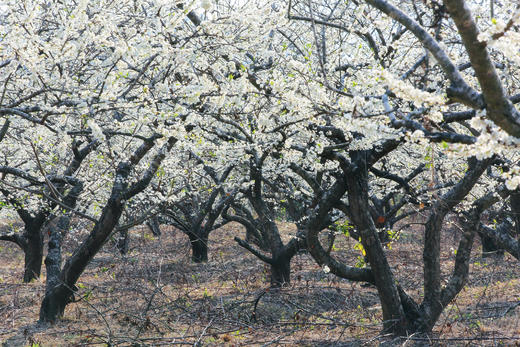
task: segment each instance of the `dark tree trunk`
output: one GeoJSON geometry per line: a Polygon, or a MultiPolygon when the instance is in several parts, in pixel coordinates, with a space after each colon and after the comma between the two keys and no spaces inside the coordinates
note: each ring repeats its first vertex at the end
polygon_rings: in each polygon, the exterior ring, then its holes
{"type": "Polygon", "coordinates": [[[40,277],[43,257],[43,236],[40,227],[32,229],[26,229],[25,238],[26,242],[24,250],[25,256],[25,261],[24,276],[23,281],[27,283],[31,281],[40,277]]]}
{"type": "Polygon", "coordinates": [[[208,262],[208,235],[203,231],[198,231],[193,231],[188,234],[190,241],[192,252],[192,262],[197,263],[208,262]]]}
{"type": "Polygon", "coordinates": [[[361,163],[347,178],[347,189],[349,196],[350,207],[352,212],[353,222],[360,234],[362,243],[371,267],[381,302],[383,317],[383,327],[385,332],[397,335],[405,335],[408,329],[406,316],[401,303],[400,298],[395,279],[389,265],[376,228],[369,211],[368,198],[368,174],[365,162],[361,159],[361,163]]]}
{"type": "Polygon", "coordinates": [[[272,264],[270,264],[271,274],[271,287],[277,288],[278,287],[282,287],[290,284],[290,264],[291,258],[285,257],[286,256],[281,256],[275,259],[274,259],[272,264]]]}
{"type": "Polygon", "coordinates": [[[52,287],[48,286],[40,310],[40,322],[54,322],[61,317],[67,304],[73,301],[76,282],[92,259],[99,251],[113,231],[118,223],[124,208],[125,202],[146,188],[155,174],[166,154],[175,143],[176,139],[171,137],[161,150],[156,154],[147,170],[139,181],[128,187],[127,180],[130,172],[148,152],[154,145],[156,134],[148,139],[133,153],[128,162],[120,162],[116,171],[111,194],[100,217],[87,237],[76,249],[59,273],[59,281],[52,287]]]}
{"type": "MultiPolygon", "coordinates": [[[[262,228],[263,239],[269,246],[272,255],[270,264],[271,270],[271,278],[270,282],[272,287],[281,287],[290,283],[290,266],[291,258],[294,256],[295,252],[290,253],[287,247],[282,242],[278,228],[276,224],[272,219],[268,219],[263,223],[262,228]]],[[[268,214],[265,212],[264,216],[268,214]]]]}
{"type": "Polygon", "coordinates": [[[78,279],[90,261],[96,254],[105,242],[111,232],[117,224],[122,212],[123,206],[119,197],[121,187],[116,186],[113,190],[115,191],[105,207],[102,215],[87,238],[82,243],[68,260],[59,275],[59,282],[53,287],[47,288],[45,296],[40,309],[40,322],[54,322],[62,316],[65,308],[68,303],[72,302],[73,296],[76,289],[75,284],[78,279]]]}
{"type": "Polygon", "coordinates": [[[479,235],[481,239],[482,249],[482,257],[486,257],[495,256],[493,255],[501,256],[504,254],[504,250],[499,247],[496,243],[494,239],[479,231],[479,235]]]}
{"type": "Polygon", "coordinates": [[[54,322],[62,317],[65,308],[67,304],[73,301],[73,296],[76,289],[75,284],[82,273],[91,260],[101,248],[117,224],[124,208],[124,201],[121,196],[126,187],[125,181],[129,174],[130,168],[130,164],[122,163],[118,168],[111,196],[104,208],[100,218],[89,235],[67,261],[59,275],[59,280],[54,287],[48,287],[40,309],[40,322],[54,322]]]}
{"type": "Polygon", "coordinates": [[[46,293],[40,308],[39,318],[41,322],[46,322],[53,323],[60,319],[63,316],[66,305],[74,301],[74,292],[78,289],[74,286],[70,288],[64,284],[60,284],[50,289],[50,291],[46,293]]]}
{"type": "Polygon", "coordinates": [[[157,216],[155,216],[147,221],[146,224],[149,228],[151,231],[153,235],[157,237],[161,235],[160,225],[159,220],[157,216]]]}
{"type": "Polygon", "coordinates": [[[70,216],[61,216],[56,226],[50,229],[50,233],[48,245],[48,253],[45,262],[47,272],[46,287],[46,293],[40,309],[40,321],[53,322],[62,317],[65,308],[68,303],[73,301],[75,286],[72,291],[66,286],[60,283],[60,276],[62,259],[61,250],[63,237],[70,224],[70,216]]]}
{"type": "Polygon", "coordinates": [[[520,234],[520,190],[518,189],[517,189],[511,194],[510,199],[510,205],[513,219],[515,228],[514,229],[514,236],[518,237],[520,234]]]}
{"type": "Polygon", "coordinates": [[[129,247],[129,236],[128,229],[124,229],[126,230],[120,230],[116,245],[121,254],[124,255],[128,253],[129,247]]]}
{"type": "MultiPolygon", "coordinates": [[[[49,226],[48,252],[45,261],[46,270],[47,272],[45,296],[40,309],[40,321],[45,322],[54,322],[63,316],[64,309],[68,303],[73,301],[74,295],[74,291],[77,289],[74,284],[64,284],[61,276],[62,256],[62,242],[64,237],[70,226],[71,219],[70,215],[61,215],[58,219],[56,223],[49,226]]],[[[77,182],[72,190],[65,197],[64,201],[68,206],[75,207],[77,199],[83,188],[82,182],[77,182]]]]}
{"type": "Polygon", "coordinates": [[[520,260],[520,242],[516,239],[511,236],[512,231],[514,227],[507,218],[503,222],[496,226],[496,229],[493,229],[482,224],[481,223],[479,227],[480,232],[485,234],[487,237],[492,238],[499,247],[504,249],[514,257],[520,260]]]}
{"type": "MultiPolygon", "coordinates": [[[[421,305],[421,309],[424,324],[421,330],[428,333],[432,330],[435,324],[446,306],[463,287],[460,283],[465,281],[465,274],[466,268],[461,265],[458,271],[452,275],[452,280],[459,283],[454,284],[449,291],[443,290],[441,278],[441,264],[440,257],[441,233],[445,217],[452,209],[466,197],[482,174],[494,159],[490,158],[478,162],[474,157],[468,158],[468,169],[463,178],[451,189],[436,200],[432,207],[430,215],[425,225],[425,230],[423,254],[424,284],[424,299],[421,305]]],[[[470,233],[476,230],[475,226],[471,232],[466,230],[465,236],[466,252],[469,258],[469,251],[473,242],[473,234],[470,233]]],[[[467,260],[461,258],[459,262],[462,263],[467,260]]],[[[461,256],[458,250],[457,257],[461,256]]]]}

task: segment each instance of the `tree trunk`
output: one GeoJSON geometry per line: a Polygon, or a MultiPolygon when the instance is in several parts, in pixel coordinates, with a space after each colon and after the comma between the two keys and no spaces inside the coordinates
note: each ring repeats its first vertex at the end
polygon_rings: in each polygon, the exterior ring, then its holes
{"type": "Polygon", "coordinates": [[[510,205],[513,219],[514,223],[514,235],[511,235],[517,238],[520,236],[520,190],[518,189],[517,189],[511,194],[510,199],[510,205]]]}
{"type": "MultiPolygon", "coordinates": [[[[59,275],[59,280],[54,287],[48,287],[40,309],[40,322],[54,322],[62,317],[65,308],[67,304],[73,301],[74,291],[76,290],[75,283],[90,261],[97,253],[104,243],[118,222],[122,212],[123,206],[118,196],[120,192],[118,190],[109,200],[106,205],[100,218],[89,235],[68,260],[59,275]]],[[[113,189],[118,189],[122,190],[119,186],[113,189]]]]}
{"type": "Polygon", "coordinates": [[[27,283],[31,281],[40,277],[43,257],[43,236],[41,231],[39,227],[36,229],[26,229],[25,237],[26,241],[24,250],[25,256],[25,261],[24,276],[23,281],[27,283]]]}
{"type": "MultiPolygon", "coordinates": [[[[63,316],[67,304],[74,301],[74,292],[78,289],[74,285],[71,289],[61,282],[60,276],[61,268],[61,247],[63,236],[65,229],[55,228],[51,233],[49,240],[49,250],[45,259],[45,266],[47,270],[47,279],[45,291],[45,296],[40,307],[40,321],[54,323],[63,316]]],[[[68,225],[69,221],[62,221],[68,225]]],[[[60,217],[64,219],[69,217],[60,217]]]]}
{"type": "Polygon", "coordinates": [[[64,284],[60,284],[50,289],[46,294],[41,305],[39,318],[41,322],[47,322],[54,323],[63,316],[66,305],[73,301],[74,295],[74,291],[78,289],[74,285],[73,289],[68,287],[64,284]]]}
{"type": "Polygon", "coordinates": [[[146,223],[146,224],[149,228],[151,231],[153,235],[157,237],[161,235],[161,233],[159,219],[157,216],[152,217],[154,218],[149,219],[146,223]]]}
{"type": "Polygon", "coordinates": [[[124,229],[126,230],[120,230],[116,245],[121,254],[121,255],[125,255],[128,253],[129,247],[129,236],[128,229],[124,229]]]}
{"type": "Polygon", "coordinates": [[[46,291],[44,299],[40,308],[40,321],[54,323],[63,316],[64,310],[67,304],[73,301],[74,292],[76,287],[72,290],[62,283],[60,277],[62,258],[61,251],[63,238],[70,225],[70,216],[61,216],[55,226],[49,229],[48,253],[45,262],[47,272],[46,287],[46,291]]]}
{"type": "Polygon", "coordinates": [[[499,247],[494,240],[494,239],[486,235],[479,231],[479,235],[481,239],[482,249],[482,257],[488,257],[496,255],[499,256],[503,256],[504,252],[504,250],[499,247]]]}
{"type": "Polygon", "coordinates": [[[208,262],[208,235],[203,231],[198,231],[193,231],[188,234],[190,240],[192,252],[192,262],[197,263],[208,262]]]}
{"type": "MultiPolygon", "coordinates": [[[[480,161],[471,156],[468,160],[468,169],[462,179],[447,192],[437,199],[432,206],[431,211],[425,226],[423,255],[424,283],[424,299],[421,305],[421,309],[424,320],[423,332],[430,333],[444,309],[451,299],[447,300],[450,296],[446,296],[443,292],[441,277],[441,263],[440,259],[441,239],[441,233],[446,215],[467,196],[483,173],[493,160],[493,157],[480,161]]],[[[470,250],[473,240],[473,235],[465,241],[470,250]]],[[[464,278],[459,275],[465,271],[460,270],[453,277],[464,278]]],[[[456,280],[460,283],[463,280],[456,280]]],[[[460,262],[463,262],[462,257],[460,262]]]]}
{"type": "Polygon", "coordinates": [[[40,309],[40,322],[53,322],[61,317],[67,304],[73,301],[77,281],[89,263],[102,247],[118,223],[124,208],[125,202],[146,188],[155,174],[166,154],[177,141],[172,136],[150,163],[150,167],[139,181],[129,188],[127,182],[130,172],[154,145],[155,135],[143,143],[134,153],[128,162],[120,162],[117,168],[110,197],[107,202],[100,217],[87,237],[77,248],[65,264],[59,275],[59,282],[55,286],[46,288],[46,293],[40,309]]]}
{"type": "MultiPolygon", "coordinates": [[[[271,219],[266,218],[266,219],[262,224],[262,238],[269,246],[272,257],[271,268],[271,287],[281,287],[290,283],[290,262],[293,254],[289,255],[286,248],[282,242],[278,228],[275,222],[271,219]]],[[[266,212],[263,216],[267,216],[266,212]]]]}
{"type": "Polygon", "coordinates": [[[485,234],[487,237],[492,238],[497,245],[505,250],[509,253],[515,258],[520,259],[520,242],[511,236],[510,233],[514,226],[506,219],[495,228],[497,229],[493,229],[482,224],[480,224],[479,229],[480,232],[485,234]]]}
{"type": "Polygon", "coordinates": [[[65,308],[67,304],[73,301],[74,293],[77,289],[75,285],[76,282],[91,260],[101,248],[119,221],[124,206],[121,197],[121,193],[126,186],[123,183],[128,174],[122,175],[129,171],[127,167],[120,164],[113,189],[112,194],[104,208],[101,216],[88,236],[75,251],[65,264],[59,275],[59,280],[54,287],[48,287],[40,309],[40,322],[54,322],[62,317],[65,308]],[[123,174],[119,173],[123,170],[123,174]]]}
{"type": "Polygon", "coordinates": [[[374,276],[375,282],[381,302],[383,317],[383,328],[386,333],[391,333],[395,335],[406,335],[408,329],[407,324],[407,320],[400,299],[395,279],[389,265],[376,228],[369,211],[368,198],[368,172],[362,158],[361,163],[347,178],[347,188],[350,207],[352,212],[353,222],[361,237],[361,242],[365,250],[374,276]]]}
{"type": "Polygon", "coordinates": [[[48,253],[45,262],[47,272],[46,287],[46,291],[44,299],[40,308],[40,321],[54,323],[63,316],[64,310],[67,304],[73,301],[74,292],[76,287],[72,290],[62,283],[60,277],[62,259],[61,250],[63,237],[70,224],[70,216],[62,216],[55,227],[50,230],[48,246],[48,253]]]}
{"type": "Polygon", "coordinates": [[[286,285],[290,284],[290,263],[291,259],[284,256],[280,256],[275,258],[273,262],[270,266],[271,272],[271,287],[275,288],[280,287],[286,286],[286,285]]]}

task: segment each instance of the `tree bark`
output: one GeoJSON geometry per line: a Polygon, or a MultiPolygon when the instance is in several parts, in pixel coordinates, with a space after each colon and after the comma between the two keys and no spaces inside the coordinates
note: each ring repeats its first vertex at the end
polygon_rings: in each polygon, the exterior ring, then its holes
{"type": "Polygon", "coordinates": [[[272,260],[274,261],[270,264],[271,274],[271,278],[270,282],[272,288],[282,287],[290,284],[290,265],[291,259],[284,254],[276,258],[272,260]]]}
{"type": "Polygon", "coordinates": [[[511,193],[510,198],[510,205],[512,216],[514,223],[514,227],[513,236],[517,238],[520,236],[520,189],[517,188],[514,192],[511,193]]]}
{"type": "Polygon", "coordinates": [[[263,241],[268,245],[271,255],[270,266],[271,264],[271,286],[278,287],[290,283],[290,260],[294,254],[289,255],[287,248],[284,245],[279,232],[272,209],[269,208],[263,197],[262,188],[263,177],[262,176],[261,165],[252,162],[250,166],[251,175],[254,179],[254,184],[247,196],[256,213],[258,214],[258,228],[261,233],[263,241]]]}
{"type": "Polygon", "coordinates": [[[483,233],[479,230],[479,235],[481,240],[482,248],[482,256],[483,258],[492,256],[494,255],[501,256],[504,254],[504,250],[499,247],[496,243],[493,238],[490,237],[483,233]]]}
{"type": "Polygon", "coordinates": [[[119,231],[119,235],[117,239],[117,248],[120,252],[122,255],[126,255],[128,253],[129,247],[129,236],[128,229],[124,229],[119,231]]]}
{"type": "Polygon", "coordinates": [[[191,246],[192,254],[192,262],[197,263],[208,262],[208,235],[202,230],[197,231],[192,231],[188,233],[188,238],[189,236],[191,246]]]}
{"type": "Polygon", "coordinates": [[[361,163],[355,167],[347,178],[347,188],[349,199],[349,203],[352,213],[353,222],[361,236],[361,242],[364,248],[371,267],[375,282],[381,302],[383,317],[383,328],[385,332],[397,335],[406,335],[407,331],[407,320],[401,302],[395,279],[389,265],[376,228],[369,212],[368,197],[368,178],[367,165],[364,165],[362,158],[361,163]]]}
{"type": "Polygon", "coordinates": [[[520,260],[520,242],[514,238],[510,234],[514,227],[507,219],[493,229],[480,223],[480,232],[484,234],[488,237],[493,239],[496,244],[508,252],[514,257],[520,260]]]}
{"type": "Polygon", "coordinates": [[[45,262],[47,272],[46,287],[46,293],[40,309],[40,321],[54,322],[63,315],[65,307],[73,298],[73,291],[68,290],[68,288],[60,283],[60,275],[62,260],[61,250],[63,238],[70,225],[70,216],[60,216],[56,226],[50,229],[50,233],[48,245],[48,253],[45,262]]]}
{"type": "Polygon", "coordinates": [[[366,2],[371,6],[376,8],[401,24],[409,30],[436,59],[446,76],[451,81],[451,86],[448,91],[450,97],[454,97],[464,104],[476,108],[483,108],[483,101],[479,93],[469,86],[447,54],[440,46],[436,40],[418,23],[389,2],[385,0],[367,0],[366,2]]]}
{"type": "Polygon", "coordinates": [[[76,282],[94,256],[98,253],[118,223],[124,208],[125,201],[144,190],[149,184],[166,154],[178,140],[172,137],[154,157],[148,169],[140,180],[130,187],[128,187],[127,179],[131,171],[149,151],[153,147],[158,135],[154,135],[148,139],[133,153],[128,162],[120,162],[116,171],[111,194],[99,219],[88,236],[69,258],[60,272],[58,284],[53,287],[48,287],[40,309],[40,322],[54,322],[63,316],[64,310],[67,304],[73,301],[76,282]]]}
{"type": "Polygon", "coordinates": [[[267,251],[269,248],[268,244],[265,241],[260,233],[256,229],[251,227],[245,226],[246,228],[246,240],[247,242],[255,245],[264,251],[267,251]]]}
{"type": "MultiPolygon", "coordinates": [[[[433,328],[444,308],[442,297],[442,293],[440,259],[440,244],[442,228],[445,216],[468,195],[481,175],[494,159],[490,158],[480,161],[473,157],[468,159],[468,169],[463,178],[451,189],[439,198],[434,204],[431,210],[431,213],[425,225],[425,236],[423,252],[424,270],[424,299],[421,305],[422,314],[424,321],[424,325],[421,330],[429,333],[433,328]]],[[[464,234],[463,236],[468,239],[466,242],[470,250],[473,240],[473,234],[471,237],[464,234]]],[[[454,274],[454,276],[459,276],[459,274],[454,274]]]]}
{"type": "Polygon", "coordinates": [[[270,282],[272,287],[279,287],[290,284],[290,265],[291,259],[294,254],[289,254],[287,247],[285,247],[282,241],[277,227],[275,222],[271,220],[264,222],[263,238],[269,246],[272,255],[271,269],[271,277],[270,282]]]}
{"type": "Polygon", "coordinates": [[[25,238],[26,243],[24,248],[25,258],[24,273],[23,282],[27,283],[31,281],[40,277],[43,257],[43,237],[40,225],[33,227],[29,226],[26,227],[25,238]]]}
{"type": "Polygon", "coordinates": [[[459,34],[470,59],[471,65],[480,84],[486,105],[487,117],[509,134],[520,138],[520,114],[516,109],[508,98],[502,82],[496,70],[492,59],[487,49],[487,43],[479,41],[478,37],[479,33],[478,27],[472,16],[470,9],[464,0],[443,0],[451,17],[455,23],[459,34]]]}
{"type": "Polygon", "coordinates": [[[74,292],[77,288],[70,289],[63,284],[59,284],[51,289],[45,296],[43,300],[40,308],[40,312],[39,316],[40,322],[54,323],[63,316],[64,311],[67,304],[73,302],[74,292]]]}
{"type": "Polygon", "coordinates": [[[146,224],[149,228],[151,231],[153,235],[157,237],[161,235],[161,233],[159,219],[157,216],[154,216],[146,222],[146,224]]]}
{"type": "Polygon", "coordinates": [[[116,225],[122,212],[123,208],[121,200],[113,194],[106,205],[102,215],[87,238],[78,248],[68,260],[60,274],[60,279],[59,284],[46,292],[40,311],[40,321],[45,322],[54,322],[62,317],[65,307],[73,298],[76,282],[90,261],[100,249],[116,225]]]}

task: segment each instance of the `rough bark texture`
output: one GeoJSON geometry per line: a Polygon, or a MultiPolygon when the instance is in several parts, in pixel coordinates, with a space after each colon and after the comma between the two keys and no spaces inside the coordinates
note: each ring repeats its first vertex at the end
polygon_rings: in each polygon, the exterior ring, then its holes
{"type": "Polygon", "coordinates": [[[23,282],[29,282],[40,277],[43,257],[43,237],[40,225],[33,228],[26,229],[25,236],[26,243],[24,249],[23,247],[25,258],[24,273],[23,282]]]}
{"type": "Polygon", "coordinates": [[[278,228],[275,221],[275,216],[273,211],[268,205],[264,199],[263,192],[262,159],[257,158],[251,159],[250,166],[250,174],[254,181],[253,187],[247,191],[246,196],[258,217],[254,219],[251,214],[249,218],[237,216],[236,220],[251,228],[258,230],[270,253],[270,256],[265,255],[261,252],[255,249],[247,242],[237,238],[234,239],[238,244],[251,252],[260,259],[270,265],[271,271],[271,275],[270,282],[272,287],[279,287],[284,286],[290,283],[290,264],[293,257],[304,243],[300,243],[297,239],[293,239],[285,246],[282,240],[278,228]]]}
{"type": "MultiPolygon", "coordinates": [[[[12,230],[9,232],[0,234],[0,240],[9,241],[16,243],[21,248],[24,253],[24,271],[23,282],[29,282],[40,277],[43,257],[43,241],[44,237],[42,229],[50,213],[46,210],[41,211],[34,216],[33,216],[16,202],[12,202],[13,205],[22,219],[24,228],[22,233],[12,230]]],[[[18,224],[19,228],[22,224],[18,224]]]]}
{"type": "Polygon", "coordinates": [[[190,240],[192,253],[192,262],[197,263],[208,262],[208,235],[203,231],[199,230],[188,233],[188,235],[190,240]]]}
{"type": "MultiPolygon", "coordinates": [[[[66,305],[73,300],[73,290],[68,289],[76,287],[67,287],[62,281],[61,275],[62,257],[61,250],[63,238],[69,229],[71,220],[71,216],[67,213],[58,217],[57,222],[49,225],[49,230],[48,253],[45,262],[47,273],[45,296],[40,309],[40,320],[53,322],[62,315],[66,305]]],[[[76,179],[71,179],[70,183],[74,185],[73,187],[64,198],[64,203],[72,208],[76,206],[77,199],[83,188],[82,182],[76,179]]]]}
{"type": "Polygon", "coordinates": [[[263,229],[262,230],[264,239],[269,246],[271,255],[271,259],[270,263],[271,267],[271,277],[270,281],[272,287],[281,287],[290,284],[290,264],[293,254],[289,254],[288,250],[284,245],[281,239],[278,228],[274,220],[274,216],[271,216],[272,220],[265,220],[263,229]]]}
{"type": "Polygon", "coordinates": [[[479,227],[478,232],[481,240],[482,248],[482,256],[483,258],[495,256],[503,256],[504,252],[504,249],[500,248],[493,238],[488,236],[484,233],[482,232],[480,228],[479,227]]]}
{"type": "Polygon", "coordinates": [[[157,216],[154,216],[146,222],[146,224],[149,228],[151,231],[153,235],[157,237],[161,235],[160,225],[159,220],[157,216]]]}
{"type": "MultiPolygon", "coordinates": [[[[397,335],[402,335],[406,334],[408,329],[406,317],[402,307],[400,298],[395,279],[389,265],[376,228],[369,211],[368,198],[368,176],[367,165],[361,160],[351,171],[347,178],[347,188],[349,199],[349,203],[353,220],[352,221],[361,235],[361,242],[366,252],[370,265],[381,302],[383,315],[383,327],[385,331],[397,335]]],[[[365,154],[359,153],[362,157],[365,154]]]]}
{"type": "Polygon", "coordinates": [[[260,232],[255,228],[246,226],[246,241],[251,244],[253,244],[260,248],[261,250],[266,251],[269,249],[268,245],[262,237],[260,232]]]}
{"type": "Polygon", "coordinates": [[[239,204],[233,203],[228,207],[223,210],[222,215],[225,220],[230,221],[238,222],[246,228],[246,237],[245,241],[250,244],[257,246],[260,250],[265,251],[269,251],[269,246],[266,241],[263,237],[260,229],[260,223],[258,219],[254,217],[250,210],[239,204]],[[229,207],[233,207],[234,214],[229,214],[229,207]]]}
{"type": "Polygon", "coordinates": [[[124,229],[119,231],[119,234],[117,238],[116,245],[117,248],[122,255],[126,255],[128,253],[129,247],[129,236],[128,229],[124,229]]]}
{"type": "Polygon", "coordinates": [[[517,237],[520,236],[520,191],[518,188],[510,194],[510,200],[509,202],[511,210],[512,217],[514,224],[514,230],[512,234],[513,235],[517,237]]]}
{"type": "Polygon", "coordinates": [[[40,310],[40,321],[45,322],[54,322],[62,317],[66,305],[70,302],[74,294],[75,283],[93,257],[100,249],[116,225],[123,210],[123,205],[120,198],[120,194],[124,187],[120,178],[128,176],[129,166],[120,165],[118,174],[118,178],[114,186],[112,195],[106,205],[100,218],[87,238],[76,250],[66,263],[63,269],[60,273],[60,279],[58,285],[51,288],[47,291],[40,310]]]}
{"type": "Polygon", "coordinates": [[[47,272],[46,287],[46,293],[40,309],[40,321],[54,322],[57,319],[62,316],[65,307],[73,298],[73,291],[69,290],[66,286],[62,286],[60,276],[62,259],[61,250],[63,238],[70,225],[70,216],[65,215],[60,217],[56,226],[50,229],[50,234],[48,244],[48,253],[45,262],[47,272]]]}
{"type": "Polygon", "coordinates": [[[432,207],[430,216],[425,226],[424,258],[425,298],[419,306],[397,283],[389,266],[374,223],[369,211],[367,169],[377,161],[378,153],[384,153],[376,148],[366,152],[351,152],[348,159],[339,155],[335,156],[344,172],[343,180],[338,178],[335,184],[325,193],[309,218],[306,228],[306,236],[309,252],[320,265],[326,265],[335,275],[355,281],[364,281],[376,284],[382,306],[385,330],[395,335],[404,335],[419,332],[430,333],[443,310],[463,288],[468,275],[470,255],[474,237],[481,212],[495,201],[496,197],[491,194],[476,203],[474,215],[466,227],[458,247],[454,270],[445,288],[441,285],[440,270],[440,235],[446,214],[464,199],[485,170],[493,160],[492,158],[481,161],[471,158],[468,162],[468,170],[462,179],[447,192],[436,200],[432,207]],[[319,242],[318,235],[320,231],[319,223],[334,206],[348,207],[347,216],[358,231],[371,268],[357,269],[338,262],[327,254],[319,242]],[[345,192],[348,193],[348,205],[338,203],[345,192]]]}
{"type": "Polygon", "coordinates": [[[291,258],[288,258],[285,254],[278,258],[274,259],[270,267],[271,271],[271,280],[270,278],[271,287],[281,287],[290,284],[290,266],[291,258]]]}
{"type": "Polygon", "coordinates": [[[77,289],[75,286],[70,288],[63,283],[59,283],[53,287],[46,293],[41,305],[40,310],[39,318],[41,322],[54,323],[63,316],[66,305],[74,301],[74,293],[77,289]]]}

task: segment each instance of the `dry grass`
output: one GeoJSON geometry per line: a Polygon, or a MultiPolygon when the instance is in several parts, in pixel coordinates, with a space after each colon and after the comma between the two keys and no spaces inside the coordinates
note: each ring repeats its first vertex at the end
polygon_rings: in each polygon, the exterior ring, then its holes
{"type": "MultiPolygon", "coordinates": [[[[188,240],[182,233],[164,229],[161,239],[153,238],[147,230],[138,228],[132,232],[131,251],[127,257],[121,257],[109,241],[80,279],[78,302],[68,306],[63,320],[52,327],[39,327],[35,324],[44,289],[43,280],[27,284],[21,283],[23,258],[21,251],[8,243],[0,244],[0,339],[11,345],[67,346],[104,345],[118,346],[203,345],[249,346],[254,345],[376,345],[380,343],[381,311],[376,289],[326,275],[307,254],[298,255],[292,262],[292,285],[275,292],[268,290],[268,269],[257,259],[232,241],[233,236],[244,232],[236,225],[231,225],[213,233],[210,238],[210,261],[205,264],[190,264],[188,240]]],[[[517,261],[506,255],[503,259],[479,258],[480,247],[478,243],[474,248],[471,276],[468,285],[445,311],[434,330],[436,338],[429,342],[441,345],[513,345],[520,342],[520,322],[517,315],[520,296],[519,272],[517,261]]],[[[387,252],[401,284],[418,300],[422,294],[422,266],[421,231],[402,233],[400,240],[387,252]]],[[[445,233],[443,241],[443,275],[449,275],[453,262],[458,233],[455,229],[445,233]]],[[[334,254],[352,265],[358,262],[359,251],[353,249],[354,241],[341,237],[336,242],[334,254]]],[[[285,224],[281,228],[287,236],[295,230],[291,225],[285,224]]],[[[70,251],[75,244],[69,240],[64,251],[70,251]]],[[[419,341],[399,341],[408,345],[419,341]]]]}

